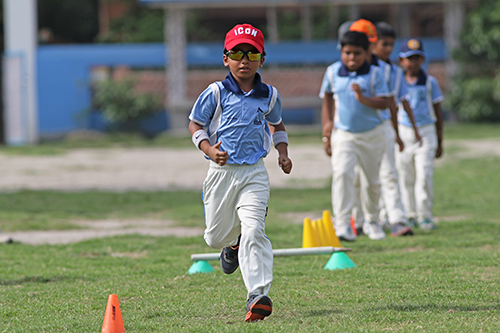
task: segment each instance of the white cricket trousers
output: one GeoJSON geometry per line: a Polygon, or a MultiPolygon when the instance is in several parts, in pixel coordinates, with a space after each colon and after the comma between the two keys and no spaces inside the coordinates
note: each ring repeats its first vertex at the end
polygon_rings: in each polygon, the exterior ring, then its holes
{"type": "Polygon", "coordinates": [[[408,218],[414,218],[420,222],[425,219],[432,219],[432,210],[434,194],[433,189],[433,180],[435,155],[437,148],[437,136],[435,124],[430,124],[418,128],[422,141],[421,147],[416,140],[413,129],[402,125],[399,126],[399,130],[400,136],[405,146],[403,152],[397,154],[396,157],[401,189],[402,199],[408,218]]]}
{"type": "Polygon", "coordinates": [[[207,244],[213,248],[220,249],[227,246],[236,245],[238,237],[241,234],[238,256],[240,270],[249,296],[254,295],[267,295],[270,289],[273,277],[273,255],[271,242],[265,234],[265,220],[267,213],[267,206],[270,194],[270,186],[268,174],[262,158],[254,165],[234,165],[228,164],[221,166],[211,161],[207,176],[203,185],[203,199],[205,211],[205,220],[206,226],[204,237],[207,244]]]}
{"type": "MultiPolygon", "coordinates": [[[[379,176],[381,185],[381,190],[379,202],[380,210],[380,221],[388,219],[391,224],[399,222],[408,222],[402,201],[396,163],[395,156],[395,152],[397,147],[396,142],[396,133],[393,127],[391,120],[385,120],[383,124],[386,142],[386,150],[382,157],[379,176]]],[[[362,227],[364,219],[361,202],[367,199],[360,194],[360,186],[366,186],[358,177],[356,184],[356,190],[357,196],[353,213],[357,227],[362,227]]],[[[359,167],[356,167],[356,172],[359,173],[359,167]]]]}
{"type": "Polygon", "coordinates": [[[387,215],[388,221],[392,224],[399,222],[408,222],[402,201],[398,175],[395,157],[396,148],[398,147],[396,143],[396,133],[393,127],[391,120],[386,120],[383,125],[384,127],[386,139],[386,151],[382,158],[380,172],[381,191],[380,206],[382,211],[382,215],[387,215]]]}
{"type": "Polygon", "coordinates": [[[380,187],[379,174],[381,159],[386,147],[385,138],[384,127],[381,124],[373,129],[362,133],[354,133],[337,129],[334,134],[333,139],[333,157],[332,161],[333,165],[334,207],[336,227],[343,225],[350,225],[350,219],[356,198],[355,187],[355,179],[356,177],[355,166],[359,165],[361,171],[360,176],[366,180],[366,187],[362,187],[361,196],[366,195],[366,200],[362,200],[362,204],[363,212],[367,221],[378,221],[379,209],[378,202],[380,194],[380,187]]]}

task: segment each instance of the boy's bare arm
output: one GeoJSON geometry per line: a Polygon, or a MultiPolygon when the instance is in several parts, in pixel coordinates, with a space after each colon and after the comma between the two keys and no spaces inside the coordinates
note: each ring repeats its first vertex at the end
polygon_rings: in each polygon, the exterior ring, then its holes
{"type": "Polygon", "coordinates": [[[324,144],[324,148],[327,155],[331,156],[332,153],[331,148],[331,143],[330,139],[334,124],[333,122],[335,111],[335,107],[332,93],[326,93],[323,99],[321,115],[322,127],[322,135],[324,144]]]}
{"type": "MultiPolygon", "coordinates": [[[[291,172],[292,166],[292,162],[290,158],[288,156],[288,147],[287,143],[283,142],[279,143],[274,147],[277,149],[278,153],[278,164],[282,169],[284,173],[288,174],[291,172]]],[[[275,126],[276,125],[269,124],[272,135],[273,134],[281,131],[286,132],[285,126],[284,125],[282,121],[281,123],[275,126]]]]}
{"type": "Polygon", "coordinates": [[[389,108],[391,115],[391,119],[392,125],[395,131],[396,139],[396,141],[399,147],[399,151],[402,152],[404,149],[404,144],[399,135],[399,130],[398,126],[397,113],[398,111],[394,97],[390,97],[389,100],[390,105],[389,108]]]}
{"type": "Polygon", "coordinates": [[[437,136],[438,146],[437,148],[435,157],[438,158],[442,156],[444,152],[443,149],[442,143],[443,139],[443,118],[441,108],[441,103],[437,103],[433,105],[436,117],[436,124],[435,122],[437,136]]]}
{"type": "Polygon", "coordinates": [[[368,97],[364,95],[361,88],[358,84],[355,83],[351,85],[351,90],[354,91],[357,100],[361,103],[369,107],[382,110],[388,108],[389,106],[389,98],[385,97],[368,97]]]}
{"type": "Polygon", "coordinates": [[[415,135],[416,141],[420,143],[421,145],[422,139],[418,131],[418,129],[414,118],[413,111],[408,101],[409,100],[403,100],[402,102],[404,110],[405,110],[408,115],[409,118],[415,133],[415,135]]]}
{"type": "MultiPolygon", "coordinates": [[[[216,143],[214,146],[210,145],[209,141],[205,139],[199,143],[199,149],[201,150],[216,163],[221,166],[226,164],[228,160],[228,154],[225,150],[224,152],[219,149],[221,144],[221,142],[216,143]]],[[[189,126],[189,130],[192,136],[199,130],[203,130],[202,126],[190,120],[189,126]]]]}

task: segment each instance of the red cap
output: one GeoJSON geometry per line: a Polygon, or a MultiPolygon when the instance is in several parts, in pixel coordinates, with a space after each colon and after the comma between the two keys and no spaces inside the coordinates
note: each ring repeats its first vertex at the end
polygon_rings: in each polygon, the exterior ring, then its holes
{"type": "Polygon", "coordinates": [[[378,41],[378,38],[377,34],[376,29],[372,22],[369,21],[364,19],[362,19],[355,21],[350,27],[350,31],[354,31],[361,32],[366,34],[370,43],[374,43],[378,41]]]}
{"type": "Polygon", "coordinates": [[[264,37],[262,32],[258,29],[249,24],[239,24],[230,30],[226,35],[224,46],[226,50],[231,50],[236,46],[240,44],[249,44],[253,46],[261,53],[263,52],[264,48],[264,37]]]}

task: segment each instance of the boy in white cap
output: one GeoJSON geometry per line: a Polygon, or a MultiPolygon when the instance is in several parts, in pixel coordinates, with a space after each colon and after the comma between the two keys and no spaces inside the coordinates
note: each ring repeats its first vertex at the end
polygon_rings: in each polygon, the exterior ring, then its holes
{"type": "Polygon", "coordinates": [[[289,174],[293,165],[288,155],[288,138],[281,116],[281,99],[275,87],[262,83],[258,70],[265,63],[264,36],[260,30],[248,24],[238,24],[227,33],[224,46],[223,63],[230,71],[225,80],[212,83],[198,98],[189,116],[190,121],[189,128],[195,146],[204,152],[211,164],[203,186],[203,197],[206,227],[204,237],[207,244],[213,248],[222,248],[220,259],[222,271],[227,274],[233,273],[239,266],[247,291],[247,310],[245,321],[249,322],[263,319],[272,313],[272,302],[268,295],[273,277],[273,255],[271,243],[265,234],[265,218],[267,214],[270,187],[268,174],[263,161],[271,147],[271,139],[278,152],[278,163],[284,173],[289,174]]]}

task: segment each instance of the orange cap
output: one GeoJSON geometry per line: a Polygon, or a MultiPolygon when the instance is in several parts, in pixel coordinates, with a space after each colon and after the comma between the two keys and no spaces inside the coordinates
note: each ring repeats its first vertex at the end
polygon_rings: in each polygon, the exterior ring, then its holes
{"type": "Polygon", "coordinates": [[[362,19],[355,21],[350,27],[350,31],[354,31],[361,32],[366,34],[370,43],[374,43],[378,41],[378,39],[376,29],[373,23],[369,21],[364,19],[362,19]]]}

